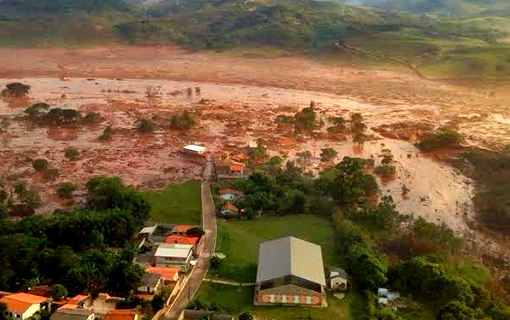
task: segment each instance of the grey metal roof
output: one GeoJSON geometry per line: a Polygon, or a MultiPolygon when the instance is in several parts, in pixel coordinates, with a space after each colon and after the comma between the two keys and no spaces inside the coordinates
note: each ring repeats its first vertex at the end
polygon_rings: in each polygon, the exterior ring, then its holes
{"type": "Polygon", "coordinates": [[[86,320],[89,316],[93,314],[93,311],[89,310],[81,309],[58,309],[50,318],[50,320],[86,320]]]}
{"type": "Polygon", "coordinates": [[[291,236],[266,242],[260,244],[259,251],[259,257],[257,275],[257,282],[261,282],[290,275],[296,276],[325,286],[326,284],[321,250],[320,246],[291,236]]]}
{"type": "Polygon", "coordinates": [[[149,287],[156,287],[157,284],[161,277],[160,275],[156,274],[148,273],[144,273],[143,277],[141,282],[142,286],[149,287]]]}

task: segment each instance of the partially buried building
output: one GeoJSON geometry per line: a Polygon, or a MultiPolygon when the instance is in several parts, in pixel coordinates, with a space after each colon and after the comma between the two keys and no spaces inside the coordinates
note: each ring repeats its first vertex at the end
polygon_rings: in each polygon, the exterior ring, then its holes
{"type": "Polygon", "coordinates": [[[254,301],[255,305],[283,305],[287,306],[306,305],[319,307],[323,307],[327,306],[326,294],[325,289],[326,284],[321,249],[321,247],[312,243],[293,237],[287,237],[266,242],[260,244],[256,287],[254,301]]]}

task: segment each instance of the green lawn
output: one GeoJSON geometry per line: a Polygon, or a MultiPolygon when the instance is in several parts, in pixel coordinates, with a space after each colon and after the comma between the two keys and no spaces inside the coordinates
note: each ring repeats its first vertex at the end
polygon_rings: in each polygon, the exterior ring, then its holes
{"type": "Polygon", "coordinates": [[[195,298],[208,305],[213,303],[220,307],[222,311],[233,315],[237,315],[246,311],[253,313],[259,319],[286,320],[295,319],[338,320],[346,320],[355,319],[356,309],[364,304],[363,298],[356,293],[348,293],[344,300],[338,300],[331,296],[328,297],[328,308],[294,307],[262,307],[253,305],[253,287],[238,287],[215,284],[204,282],[201,286],[199,292],[195,298]]]}
{"type": "Polygon", "coordinates": [[[144,193],[152,207],[149,220],[156,222],[165,222],[183,224],[200,224],[202,208],[201,203],[201,194],[200,181],[189,181],[184,183],[176,185],[170,185],[165,189],[148,191],[144,193]]]}
{"type": "Polygon", "coordinates": [[[268,216],[264,217],[260,220],[245,220],[241,221],[223,220],[218,220],[218,239],[216,252],[224,253],[227,257],[221,266],[219,270],[212,270],[210,275],[226,279],[230,279],[245,282],[255,282],[258,254],[259,243],[287,236],[295,236],[322,246],[323,259],[326,266],[335,264],[336,258],[334,251],[334,235],[329,221],[321,217],[309,215],[291,215],[289,216],[268,216]]]}

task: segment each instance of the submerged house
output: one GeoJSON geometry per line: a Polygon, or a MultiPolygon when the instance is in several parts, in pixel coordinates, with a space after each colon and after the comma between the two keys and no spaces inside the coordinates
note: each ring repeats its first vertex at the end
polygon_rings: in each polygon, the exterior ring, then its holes
{"type": "Polygon", "coordinates": [[[293,237],[287,237],[262,243],[259,249],[259,256],[256,285],[254,301],[255,305],[283,305],[287,306],[298,305],[306,305],[320,307],[327,306],[326,294],[325,290],[326,284],[325,276],[322,257],[321,247],[312,243],[293,237]]]}

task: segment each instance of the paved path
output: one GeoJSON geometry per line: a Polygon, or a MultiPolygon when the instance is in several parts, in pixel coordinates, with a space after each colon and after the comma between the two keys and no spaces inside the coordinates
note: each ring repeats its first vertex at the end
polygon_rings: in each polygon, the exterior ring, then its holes
{"type": "Polygon", "coordinates": [[[205,234],[205,239],[204,248],[190,277],[187,283],[180,293],[172,307],[165,315],[164,320],[173,320],[178,318],[181,313],[192,299],[198,290],[209,268],[209,261],[215,250],[217,233],[216,218],[215,210],[210,188],[209,178],[212,172],[212,163],[209,161],[204,172],[204,180],[201,185],[202,207],[202,214],[203,212],[202,223],[205,234]]]}

